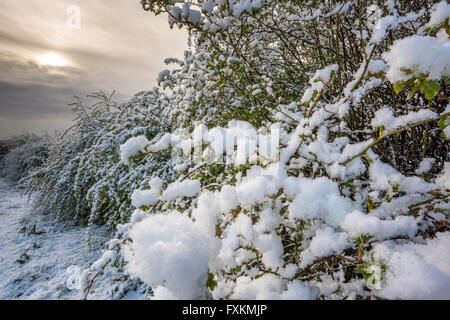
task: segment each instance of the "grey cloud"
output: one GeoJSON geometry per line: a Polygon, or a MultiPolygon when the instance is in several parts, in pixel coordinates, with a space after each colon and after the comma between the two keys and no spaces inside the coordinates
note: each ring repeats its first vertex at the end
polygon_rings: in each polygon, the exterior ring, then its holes
{"type": "MultiPolygon", "coordinates": [[[[52,117],[71,116],[73,115],[71,109],[68,104],[74,101],[74,96],[79,96],[83,101],[90,102],[86,97],[90,92],[65,86],[55,87],[51,87],[37,84],[31,85],[22,85],[4,82],[0,81],[0,117],[6,117],[16,119],[31,119],[52,117]]],[[[123,102],[129,97],[118,93],[113,96],[114,101],[123,102]]],[[[104,91],[108,93],[113,91],[104,91]]]]}
{"type": "Polygon", "coordinates": [[[108,93],[116,89],[115,99],[124,103],[134,92],[151,88],[155,85],[157,73],[164,68],[163,59],[167,57],[181,57],[186,47],[186,31],[169,30],[166,17],[162,16],[155,17],[151,14],[142,10],[138,0],[125,1],[121,0],[97,1],[87,0],[48,0],[20,1],[0,0],[1,11],[0,16],[0,125],[3,129],[0,133],[3,137],[11,127],[8,119],[14,119],[15,123],[27,126],[24,130],[31,131],[49,126],[49,131],[58,124],[54,117],[68,122],[72,115],[67,103],[73,101],[74,94],[82,97],[91,92],[102,90],[108,93]],[[48,52],[56,52],[69,61],[69,65],[64,67],[45,67],[37,63],[37,57],[48,52]],[[78,4],[81,9],[81,30],[68,30],[66,23],[67,16],[66,9],[71,4],[78,4]]]}
{"type": "MultiPolygon", "coordinates": [[[[89,77],[88,73],[72,67],[62,67],[54,68],[41,66],[34,62],[29,60],[25,60],[13,54],[5,52],[0,52],[0,74],[4,75],[0,78],[0,117],[6,117],[16,119],[33,119],[40,118],[44,119],[50,116],[72,116],[71,109],[66,105],[73,101],[75,95],[81,98],[94,91],[102,90],[108,93],[116,88],[108,86],[101,82],[87,81],[89,77]]],[[[119,92],[113,97],[119,102],[124,102],[129,96],[119,92]]]]}
{"type": "Polygon", "coordinates": [[[48,116],[61,115],[71,115],[70,108],[66,105],[71,102],[70,98],[75,95],[80,95],[83,93],[71,87],[59,87],[55,88],[43,85],[35,84],[22,85],[4,82],[0,81],[0,116],[16,119],[25,119],[44,118],[48,116]]]}

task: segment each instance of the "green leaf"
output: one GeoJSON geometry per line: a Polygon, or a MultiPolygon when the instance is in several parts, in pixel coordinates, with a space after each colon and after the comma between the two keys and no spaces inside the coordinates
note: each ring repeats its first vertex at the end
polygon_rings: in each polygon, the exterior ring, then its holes
{"type": "Polygon", "coordinates": [[[412,87],[415,83],[417,79],[416,77],[412,77],[410,78],[404,82],[405,84],[406,85],[412,87]]]}
{"type": "Polygon", "coordinates": [[[212,291],[214,290],[217,285],[217,283],[218,282],[214,281],[214,277],[213,274],[209,273],[207,283],[207,287],[212,291]]]}
{"type": "Polygon", "coordinates": [[[25,251],[20,257],[21,258],[25,258],[23,259],[29,260],[30,258],[30,257],[25,251]]]}
{"type": "Polygon", "coordinates": [[[402,91],[405,86],[405,83],[403,82],[398,82],[394,84],[393,87],[395,93],[398,94],[402,91]]]}
{"type": "Polygon", "coordinates": [[[374,207],[374,203],[371,198],[369,194],[368,199],[368,211],[370,212],[372,211],[374,207]]]}
{"type": "Polygon", "coordinates": [[[429,80],[427,81],[421,82],[420,87],[420,92],[424,94],[426,99],[428,100],[432,100],[437,94],[440,90],[441,88],[439,82],[435,80],[429,80]]]}
{"type": "Polygon", "coordinates": [[[408,99],[411,99],[413,97],[417,90],[417,87],[416,89],[415,87],[411,89],[408,94],[408,99]]]}
{"type": "Polygon", "coordinates": [[[399,185],[400,184],[397,183],[393,184],[392,188],[393,192],[398,192],[399,186],[399,185]]]}
{"type": "MultiPolygon", "coordinates": [[[[438,122],[438,127],[443,131],[444,131],[444,129],[450,125],[450,118],[448,117],[444,117],[446,118],[441,118],[438,122]]],[[[445,136],[444,132],[442,132],[441,131],[440,135],[444,140],[448,140],[448,137],[445,136]]]]}
{"type": "Polygon", "coordinates": [[[446,121],[450,118],[446,117],[441,118],[438,122],[438,127],[442,130],[443,130],[448,126],[450,125],[450,121],[446,121]]]}

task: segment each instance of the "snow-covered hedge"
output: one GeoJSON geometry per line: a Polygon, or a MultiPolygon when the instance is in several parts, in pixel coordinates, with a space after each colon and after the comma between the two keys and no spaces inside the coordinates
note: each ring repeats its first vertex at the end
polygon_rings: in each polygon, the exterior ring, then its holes
{"type": "Polygon", "coordinates": [[[158,133],[169,129],[159,117],[155,117],[159,112],[153,101],[154,92],[141,92],[135,95],[130,102],[122,105],[117,104],[108,96],[101,92],[87,96],[98,101],[91,106],[84,106],[79,98],[72,106],[76,116],[73,126],[63,135],[56,138],[47,161],[25,177],[21,182],[28,192],[36,192],[36,203],[60,219],[92,224],[107,224],[113,230],[118,223],[127,222],[133,210],[130,197],[135,188],[149,180],[155,173],[167,177],[167,182],[172,179],[173,171],[170,166],[170,158],[164,154],[144,156],[137,155],[126,165],[120,162],[119,146],[131,137],[145,135],[149,138],[155,137],[158,133]]]}
{"type": "Polygon", "coordinates": [[[47,158],[53,143],[53,138],[47,135],[41,136],[37,136],[33,134],[24,134],[22,135],[13,137],[6,140],[0,141],[0,176],[4,177],[13,182],[17,182],[24,177],[43,164],[47,158]]]}
{"type": "Polygon", "coordinates": [[[450,298],[449,210],[450,172],[448,141],[449,135],[450,5],[445,1],[337,1],[207,0],[183,1],[141,0],[143,8],[154,13],[167,13],[171,26],[187,27],[191,48],[182,60],[166,59],[179,67],[159,73],[158,82],[169,93],[155,97],[161,113],[171,124],[171,131],[152,140],[136,137],[121,145],[121,162],[127,164],[134,155],[153,155],[165,151],[187,153],[198,148],[194,157],[178,158],[172,164],[179,174],[175,182],[163,176],[137,186],[131,197],[135,210],[129,221],[118,226],[117,238],[101,260],[102,268],[89,268],[83,275],[88,295],[93,279],[105,270],[112,254],[132,277],[139,278],[154,289],[154,298],[283,299],[450,298]],[[275,127],[279,128],[279,154],[276,159],[251,157],[259,148],[251,137],[266,134],[275,127]],[[237,162],[240,139],[247,139],[250,155],[247,162],[237,162]],[[231,133],[231,144],[222,150],[213,137],[217,133],[231,133]]]}

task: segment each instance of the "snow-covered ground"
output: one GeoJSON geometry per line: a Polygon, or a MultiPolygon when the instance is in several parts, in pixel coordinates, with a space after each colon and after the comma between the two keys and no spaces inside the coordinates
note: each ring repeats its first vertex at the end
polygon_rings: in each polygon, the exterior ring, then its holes
{"type": "MultiPolygon", "coordinates": [[[[104,227],[96,227],[91,231],[90,246],[88,244],[88,228],[64,226],[55,222],[53,218],[48,215],[33,211],[27,197],[22,196],[20,190],[16,189],[5,180],[0,178],[0,299],[79,299],[83,297],[81,290],[68,287],[66,283],[69,275],[66,271],[68,267],[84,269],[101,256],[101,251],[105,242],[109,239],[109,235],[104,227]]],[[[99,291],[93,298],[108,298],[99,291]]]]}

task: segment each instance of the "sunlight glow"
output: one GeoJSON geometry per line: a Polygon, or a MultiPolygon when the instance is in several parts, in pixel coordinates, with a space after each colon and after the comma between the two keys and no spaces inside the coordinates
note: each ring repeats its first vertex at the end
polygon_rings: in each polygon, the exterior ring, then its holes
{"type": "Polygon", "coordinates": [[[49,53],[39,57],[38,60],[41,65],[54,66],[56,67],[65,66],[67,63],[62,56],[56,53],[49,53]]]}

